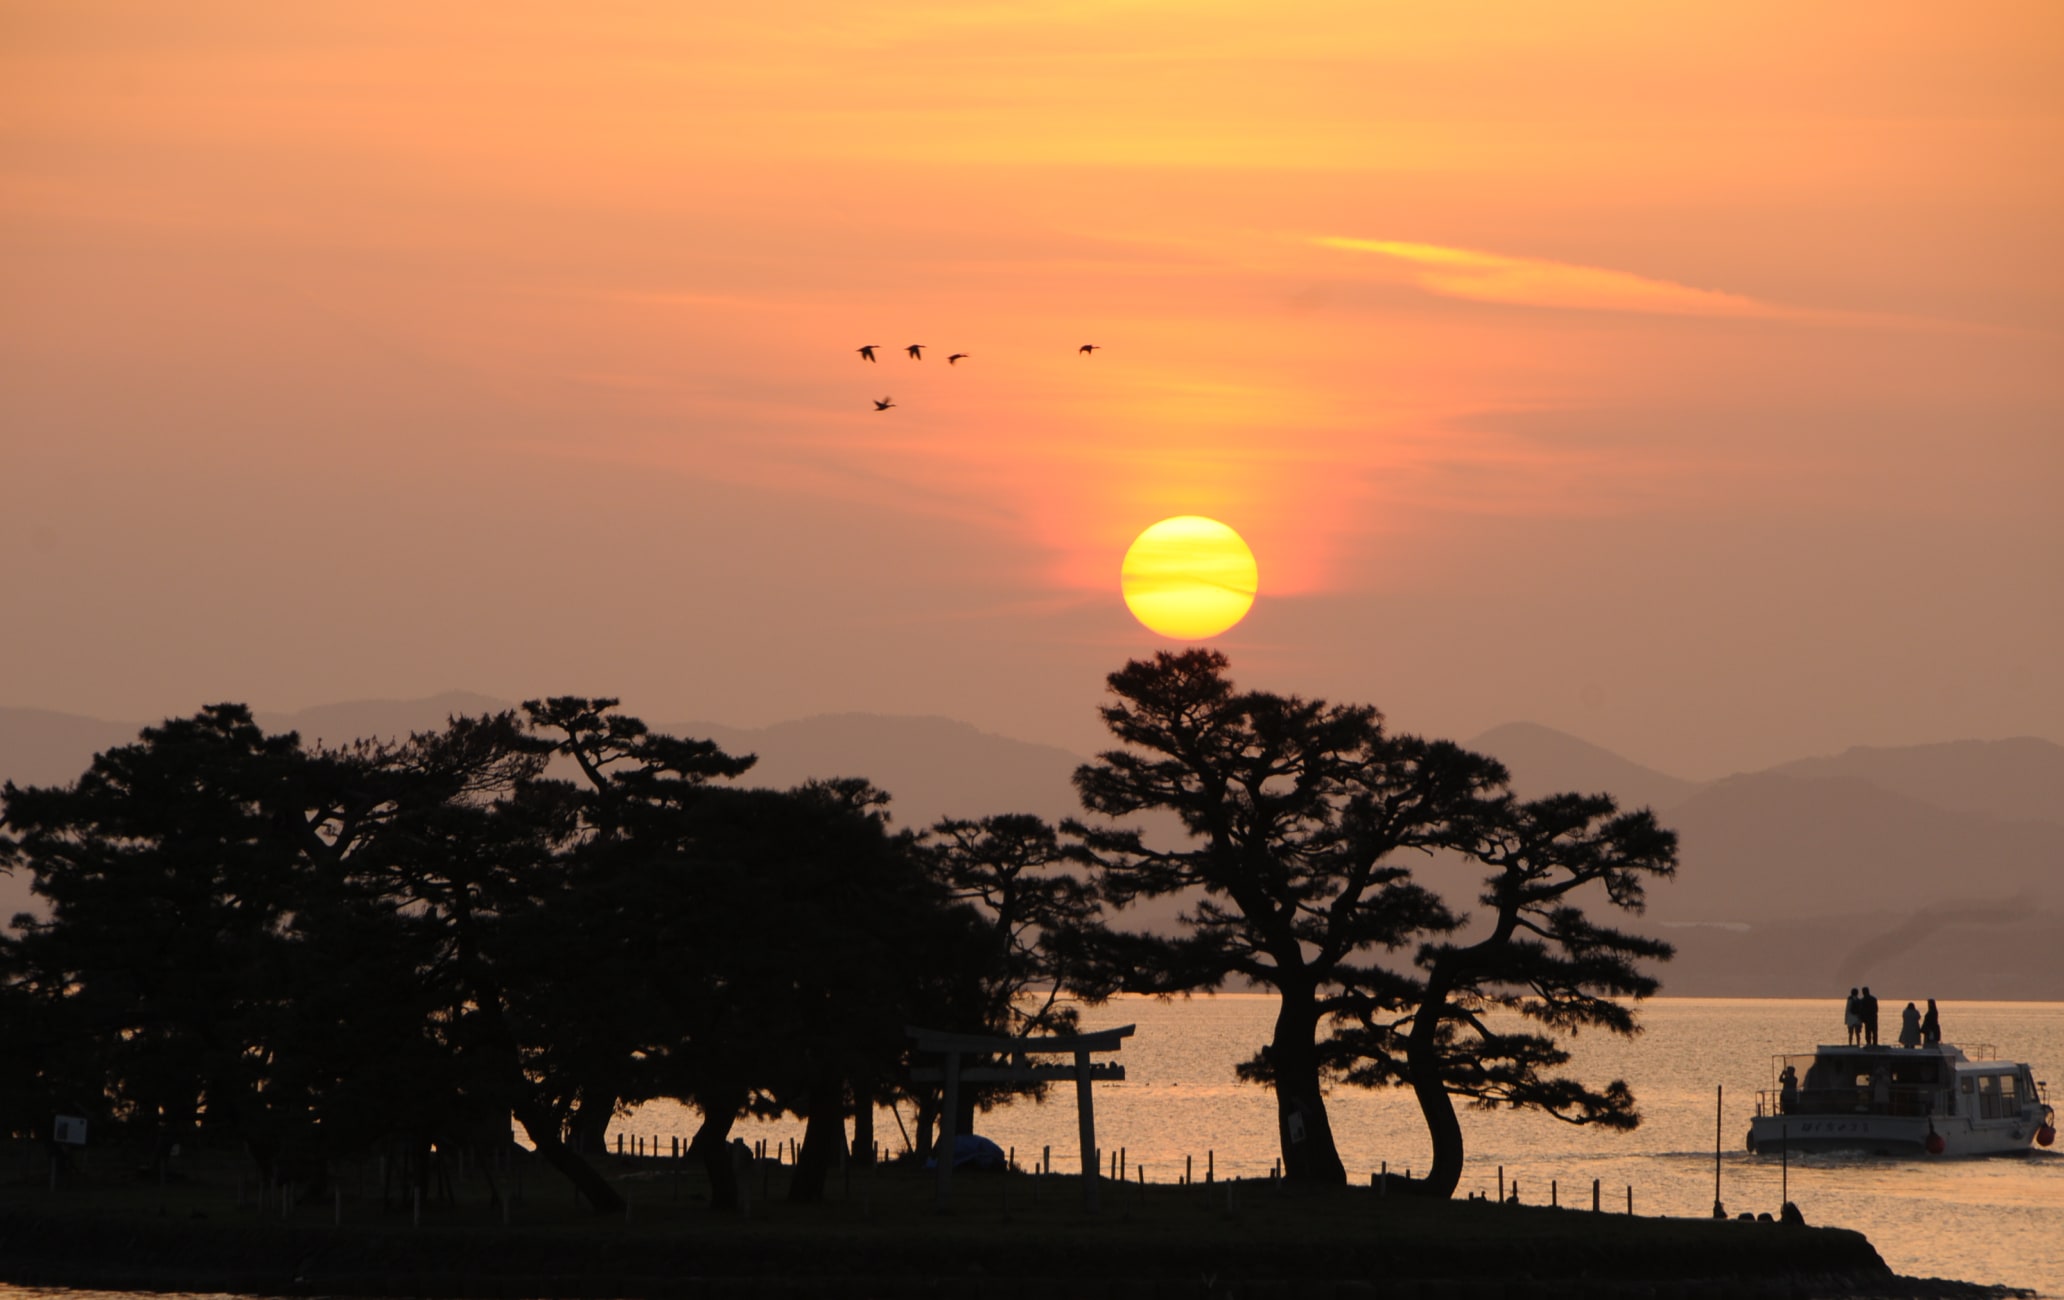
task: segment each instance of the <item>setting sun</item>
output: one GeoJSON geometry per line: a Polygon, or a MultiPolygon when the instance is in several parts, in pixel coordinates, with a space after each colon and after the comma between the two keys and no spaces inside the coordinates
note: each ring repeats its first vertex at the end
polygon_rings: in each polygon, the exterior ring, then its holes
{"type": "Polygon", "coordinates": [[[1165,519],[1148,527],[1133,542],[1123,560],[1121,579],[1123,597],[1134,616],[1149,629],[1172,638],[1200,641],[1234,627],[1251,608],[1258,588],[1258,572],[1254,554],[1241,537],[1229,526],[1206,517],[1187,515],[1165,519]]]}

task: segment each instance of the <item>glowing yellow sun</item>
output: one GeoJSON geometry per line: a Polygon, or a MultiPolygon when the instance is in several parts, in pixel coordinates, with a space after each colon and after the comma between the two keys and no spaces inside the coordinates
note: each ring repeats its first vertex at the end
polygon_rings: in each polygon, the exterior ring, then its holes
{"type": "Polygon", "coordinates": [[[1124,557],[1121,576],[1123,598],[1134,616],[1149,629],[1166,637],[1193,641],[1212,637],[1235,626],[1251,609],[1258,587],[1258,572],[1254,554],[1240,536],[1229,526],[1205,517],[1188,515],[1169,518],[1151,525],[1136,538],[1124,557]]]}

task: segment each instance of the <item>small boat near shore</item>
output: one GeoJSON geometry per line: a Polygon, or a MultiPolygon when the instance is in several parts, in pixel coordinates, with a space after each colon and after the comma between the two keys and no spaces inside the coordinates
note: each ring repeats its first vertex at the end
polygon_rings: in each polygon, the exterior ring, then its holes
{"type": "Polygon", "coordinates": [[[1972,1057],[1949,1043],[1921,1047],[1821,1045],[1812,1053],[1774,1057],[1775,1086],[1760,1092],[1746,1143],[1752,1153],[1852,1151],[1901,1156],[1955,1157],[2011,1153],[2055,1142],[2055,1116],[2047,1098],[2047,1083],[2035,1080],[2029,1065],[1993,1058],[1990,1046],[1975,1047],[1972,1057]]]}

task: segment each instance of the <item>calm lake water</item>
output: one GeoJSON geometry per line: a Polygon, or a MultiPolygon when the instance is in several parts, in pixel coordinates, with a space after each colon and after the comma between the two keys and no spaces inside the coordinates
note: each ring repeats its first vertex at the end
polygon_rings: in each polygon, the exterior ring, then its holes
{"type": "MultiPolygon", "coordinates": [[[[1842,1037],[1839,1000],[1657,999],[1642,1009],[1646,1032],[1631,1041],[1591,1034],[1577,1040],[1575,1068],[1589,1081],[1625,1077],[1636,1091],[1646,1121],[1632,1133],[1593,1132],[1529,1113],[1464,1111],[1468,1161],[1462,1191],[1494,1191],[1500,1165],[1528,1203],[1546,1203],[1554,1181],[1564,1203],[1588,1207],[1591,1181],[1603,1182],[1606,1209],[1623,1211],[1631,1184],[1637,1214],[1704,1217],[1711,1213],[1714,1189],[1715,1087],[1724,1088],[1720,1195],[1730,1213],[1777,1211],[1782,1201],[1778,1160],[1746,1154],[1744,1140],[1758,1089],[1771,1086],[1771,1057],[1842,1037]]],[[[1941,1162],[1828,1155],[1793,1157],[1788,1188],[1809,1223],[1860,1229],[1898,1273],[2021,1286],[2064,1300],[2064,1146],[2027,1155],[1941,1162]]],[[[1220,1176],[1266,1176],[1277,1158],[1273,1101],[1264,1089],[1237,1082],[1232,1067],[1269,1036],[1274,1000],[1264,993],[1170,1001],[1126,997],[1084,1012],[1085,1029],[1138,1025],[1119,1055],[1128,1079],[1095,1085],[1099,1145],[1124,1149],[1128,1165],[1156,1183],[1180,1178],[1188,1156],[1201,1179],[1208,1151],[1220,1176]]],[[[1329,1112],[1350,1176],[1362,1181],[1383,1163],[1424,1173],[1431,1151],[1409,1093],[1339,1089],[1328,1098],[1329,1112]]],[[[2037,1078],[2064,1084],[2064,1003],[1943,1003],[1945,1041],[1993,1045],[2000,1056],[2033,1063],[2037,1078]]],[[[1040,1105],[1028,1101],[981,1116],[976,1128],[1030,1165],[1051,1145],[1056,1168],[1076,1168],[1076,1117],[1071,1084],[1040,1105]]],[[[660,1145],[691,1135],[698,1119],[679,1105],[659,1102],[639,1109],[618,1127],[660,1145]]],[[[741,1124],[738,1135],[780,1146],[801,1133],[793,1123],[741,1124]]],[[[897,1122],[884,1111],[877,1124],[881,1141],[900,1144],[897,1122]]],[[[50,1294],[0,1286],[3,1300],[50,1294]]]]}

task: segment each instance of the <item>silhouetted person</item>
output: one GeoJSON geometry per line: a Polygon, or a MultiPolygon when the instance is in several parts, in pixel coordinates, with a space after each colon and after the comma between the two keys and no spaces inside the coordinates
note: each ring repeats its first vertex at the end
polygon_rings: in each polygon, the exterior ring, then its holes
{"type": "Polygon", "coordinates": [[[1861,1041],[1862,1025],[1861,999],[1858,990],[1852,986],[1845,1003],[1844,1019],[1848,1045],[1859,1045],[1861,1041]]]}
{"type": "Polygon", "coordinates": [[[874,409],[878,411],[884,411],[891,408],[895,405],[890,397],[885,397],[874,402],[874,409]]]}
{"type": "Polygon", "coordinates": [[[921,360],[923,348],[927,345],[908,345],[905,350],[908,356],[913,359],[921,360]]]}
{"type": "Polygon", "coordinates": [[[1941,1037],[1938,1008],[1935,1000],[1931,998],[1921,1022],[1921,1037],[1924,1046],[1933,1047],[1939,1045],[1941,1037]]]}
{"type": "Polygon", "coordinates": [[[954,353],[949,355],[947,359],[950,365],[957,363],[957,361],[968,356],[970,354],[962,353],[954,353]]]}
{"type": "Polygon", "coordinates": [[[1903,1048],[1914,1049],[1920,1047],[1922,1036],[1921,1015],[1914,1003],[1909,1000],[1901,1014],[1901,1029],[1899,1035],[1899,1043],[1903,1048]]]}
{"type": "Polygon", "coordinates": [[[1780,1107],[1781,1113],[1791,1114],[1797,1107],[1799,1092],[1798,1080],[1795,1068],[1788,1063],[1781,1072],[1780,1081],[1781,1088],[1780,1107]]]}
{"type": "Polygon", "coordinates": [[[875,354],[876,348],[881,345],[867,345],[857,349],[858,353],[866,360],[873,363],[877,360],[875,354]]]}
{"type": "Polygon", "coordinates": [[[1866,1045],[1879,1045],[1879,1002],[1867,986],[1863,986],[1859,1003],[1866,1045]]]}
{"type": "Polygon", "coordinates": [[[1083,355],[1091,355],[1095,350],[1099,350],[1101,345],[1095,345],[1085,344],[1078,347],[1078,354],[1083,355]]]}

